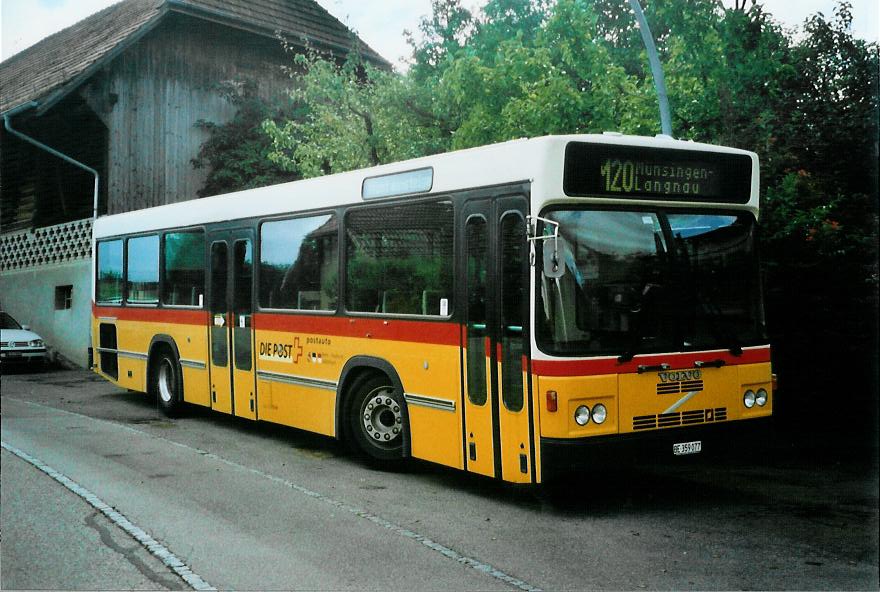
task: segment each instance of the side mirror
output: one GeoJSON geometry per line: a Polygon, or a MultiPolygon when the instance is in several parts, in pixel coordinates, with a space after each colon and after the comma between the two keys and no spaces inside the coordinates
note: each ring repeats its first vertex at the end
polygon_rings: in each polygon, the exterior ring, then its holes
{"type": "Polygon", "coordinates": [[[32,330],[31,329],[30,325],[26,324],[21,324],[22,330],[28,331],[32,330]]]}

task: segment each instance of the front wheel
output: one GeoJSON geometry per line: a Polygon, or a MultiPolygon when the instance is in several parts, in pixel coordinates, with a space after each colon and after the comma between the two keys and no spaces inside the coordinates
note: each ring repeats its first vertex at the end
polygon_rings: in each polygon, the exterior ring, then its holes
{"type": "Polygon", "coordinates": [[[175,356],[163,350],[157,357],[152,373],[151,390],[156,397],[158,405],[166,416],[173,417],[179,414],[182,404],[182,384],[180,368],[175,356]]]}
{"type": "Polygon", "coordinates": [[[403,441],[407,426],[403,400],[401,396],[386,377],[374,375],[364,377],[356,381],[353,386],[348,410],[349,430],[352,442],[356,447],[372,464],[387,468],[400,464],[404,455],[403,441]]]}

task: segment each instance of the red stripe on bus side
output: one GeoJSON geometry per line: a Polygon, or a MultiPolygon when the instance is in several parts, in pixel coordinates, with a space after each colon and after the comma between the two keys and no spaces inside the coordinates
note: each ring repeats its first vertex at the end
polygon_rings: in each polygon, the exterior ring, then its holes
{"type": "Polygon", "coordinates": [[[534,374],[545,376],[564,376],[595,375],[636,372],[639,366],[652,366],[664,363],[669,364],[672,369],[694,368],[694,361],[710,362],[721,358],[729,366],[766,362],[770,362],[770,347],[762,348],[744,350],[741,356],[735,356],[727,352],[693,352],[662,355],[640,355],[628,362],[620,363],[615,358],[563,361],[532,360],[532,370],[534,374]]]}
{"type": "Polygon", "coordinates": [[[460,345],[460,325],[452,322],[431,322],[394,319],[350,318],[259,313],[253,315],[253,325],[255,329],[263,330],[305,333],[343,337],[369,338],[382,340],[456,346],[460,345]]]}
{"type": "Polygon", "coordinates": [[[196,325],[207,325],[209,316],[206,310],[185,310],[165,308],[133,307],[103,307],[93,304],[93,317],[111,317],[123,321],[157,322],[162,323],[196,325]]]}

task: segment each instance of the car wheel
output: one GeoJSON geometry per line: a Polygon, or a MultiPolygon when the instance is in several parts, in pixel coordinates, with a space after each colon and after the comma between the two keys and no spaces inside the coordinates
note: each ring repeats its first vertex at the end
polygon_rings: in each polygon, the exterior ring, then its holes
{"type": "Polygon", "coordinates": [[[165,415],[172,417],[178,415],[182,406],[182,381],[179,363],[174,355],[166,351],[161,351],[157,357],[152,372],[153,377],[151,390],[156,397],[159,406],[165,415]]]}
{"type": "Polygon", "coordinates": [[[389,379],[383,375],[366,375],[355,382],[351,389],[348,414],[350,439],[357,449],[371,463],[387,469],[401,464],[404,454],[403,442],[407,427],[405,409],[401,394],[393,387],[389,379]]]}

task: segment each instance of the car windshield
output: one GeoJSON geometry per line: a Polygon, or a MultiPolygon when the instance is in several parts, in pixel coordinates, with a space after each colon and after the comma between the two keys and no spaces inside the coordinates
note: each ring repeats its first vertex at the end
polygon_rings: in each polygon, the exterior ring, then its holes
{"type": "Polygon", "coordinates": [[[554,278],[542,273],[538,298],[538,339],[543,351],[563,355],[628,354],[724,348],[733,350],[765,341],[755,241],[756,224],[751,214],[680,213],[656,209],[640,211],[555,210],[544,217],[559,224],[559,240],[542,240],[542,250],[554,249],[563,275],[554,278]]]}
{"type": "Polygon", "coordinates": [[[21,329],[20,324],[12,317],[8,313],[0,312],[0,329],[21,329]]]}

